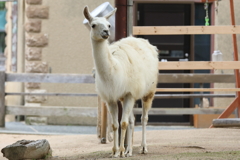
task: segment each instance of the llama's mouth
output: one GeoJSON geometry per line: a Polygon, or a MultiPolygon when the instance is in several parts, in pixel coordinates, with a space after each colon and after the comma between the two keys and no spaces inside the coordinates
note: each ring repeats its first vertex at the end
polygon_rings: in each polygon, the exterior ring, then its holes
{"type": "Polygon", "coordinates": [[[106,39],[110,36],[108,35],[102,35],[103,40],[104,39],[106,39]]]}

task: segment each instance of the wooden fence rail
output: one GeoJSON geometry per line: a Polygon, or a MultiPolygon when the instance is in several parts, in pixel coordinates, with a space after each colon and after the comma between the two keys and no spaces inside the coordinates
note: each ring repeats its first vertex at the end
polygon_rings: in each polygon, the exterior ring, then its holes
{"type": "MultiPolygon", "coordinates": [[[[209,98],[233,98],[237,95],[233,94],[155,94],[154,98],[157,99],[176,98],[204,98],[202,97],[209,98]]],[[[97,97],[97,94],[92,94],[74,93],[16,93],[12,92],[14,93],[7,93],[4,95],[15,96],[74,96],[91,97],[97,97]]]]}
{"type": "Polygon", "coordinates": [[[6,76],[6,82],[24,82],[43,83],[95,83],[95,82],[94,78],[90,75],[86,75],[70,74],[51,74],[33,73],[17,73],[19,74],[13,73],[7,73],[6,76]]]}
{"type": "MultiPolygon", "coordinates": [[[[85,116],[92,117],[96,117],[99,110],[95,107],[61,107],[57,106],[53,107],[45,107],[47,106],[37,107],[17,106],[7,106],[7,110],[6,114],[15,115],[25,115],[36,116],[57,117],[61,116],[78,117],[85,116]]],[[[184,115],[203,114],[219,114],[223,112],[225,108],[153,108],[149,111],[149,115],[184,115]]],[[[142,114],[142,109],[140,108],[134,108],[133,110],[134,114],[142,114]]]]}
{"type": "MultiPolygon", "coordinates": [[[[187,73],[179,74],[174,73],[168,74],[164,74],[162,73],[158,75],[158,83],[235,83],[235,76],[232,74],[195,74],[191,73],[185,74],[187,73]]],[[[162,62],[165,63],[167,62],[162,62]]]]}
{"type": "Polygon", "coordinates": [[[200,35],[207,34],[240,34],[240,26],[234,26],[230,25],[232,26],[134,26],[133,29],[133,35],[190,35],[194,34],[197,35],[202,34],[200,35]]]}
{"type": "MultiPolygon", "coordinates": [[[[95,82],[94,78],[90,75],[65,74],[51,74],[31,73],[8,73],[4,76],[6,76],[5,81],[8,82],[23,82],[44,83],[93,83],[95,82]]],[[[161,83],[213,83],[235,83],[235,78],[233,74],[191,74],[193,73],[185,74],[162,74],[162,73],[158,75],[158,82],[161,83]]],[[[160,66],[161,65],[167,65],[171,62],[161,62],[160,66]]]]}
{"type": "Polygon", "coordinates": [[[182,61],[172,61],[170,62],[159,62],[158,70],[205,70],[222,69],[240,69],[240,61],[216,61],[218,62],[212,61],[186,61],[188,62],[182,61]]]}
{"type": "MultiPolygon", "coordinates": [[[[50,83],[86,83],[93,84],[95,80],[91,75],[64,74],[56,74],[24,73],[19,74],[13,73],[8,73],[0,72],[0,127],[3,127],[5,125],[4,118],[6,114],[21,115],[28,115],[51,116],[66,116],[66,115],[75,117],[84,116],[97,116],[97,108],[87,107],[37,107],[15,106],[5,106],[4,96],[27,96],[31,95],[40,96],[97,96],[97,93],[14,93],[9,92],[5,93],[5,82],[9,83],[13,82],[17,82],[50,83]]],[[[234,74],[189,74],[159,74],[158,79],[158,83],[211,83],[215,82],[222,83],[235,83],[234,74]]],[[[201,108],[197,109],[193,108],[157,108],[150,111],[149,115],[160,115],[187,114],[189,115],[194,114],[217,114],[221,113],[225,109],[219,108],[201,108]]],[[[155,97],[156,99],[163,98],[191,98],[214,97],[235,97],[235,94],[156,94],[155,97]]],[[[134,111],[135,114],[140,114],[141,110],[140,108],[135,108],[134,111]]],[[[169,63],[164,62],[163,61],[164,65],[169,63]]]]}

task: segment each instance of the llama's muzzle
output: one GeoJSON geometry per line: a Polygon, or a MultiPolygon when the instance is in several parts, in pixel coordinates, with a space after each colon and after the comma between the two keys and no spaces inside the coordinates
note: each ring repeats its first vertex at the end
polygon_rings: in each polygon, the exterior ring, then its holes
{"type": "Polygon", "coordinates": [[[103,37],[101,38],[107,39],[110,35],[109,36],[109,31],[105,30],[104,30],[101,35],[103,37]]]}

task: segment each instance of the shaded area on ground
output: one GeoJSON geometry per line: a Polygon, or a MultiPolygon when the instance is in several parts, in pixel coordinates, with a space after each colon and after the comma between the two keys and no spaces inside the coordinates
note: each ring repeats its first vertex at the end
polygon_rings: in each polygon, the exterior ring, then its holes
{"type": "MultiPolygon", "coordinates": [[[[27,125],[23,122],[6,122],[6,127],[4,128],[0,128],[0,133],[12,133],[31,134],[51,134],[55,135],[62,134],[66,135],[73,134],[97,134],[96,127],[97,126],[73,126],[49,125],[27,125]]],[[[147,130],[177,130],[190,129],[194,129],[194,127],[188,126],[147,126],[147,130]]],[[[136,126],[135,129],[135,131],[140,131],[142,130],[141,126],[136,126]]]]}

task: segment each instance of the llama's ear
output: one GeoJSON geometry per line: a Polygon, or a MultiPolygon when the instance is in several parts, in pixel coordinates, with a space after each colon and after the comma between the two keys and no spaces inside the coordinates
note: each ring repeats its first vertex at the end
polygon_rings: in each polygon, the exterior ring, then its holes
{"type": "Polygon", "coordinates": [[[108,19],[114,14],[116,14],[114,13],[118,10],[117,9],[116,7],[115,9],[106,15],[104,16],[107,20],[108,19]]]}
{"type": "Polygon", "coordinates": [[[89,12],[88,6],[85,6],[84,9],[83,13],[86,19],[90,22],[94,19],[93,18],[89,12]]]}

